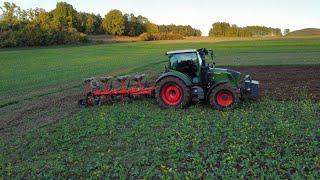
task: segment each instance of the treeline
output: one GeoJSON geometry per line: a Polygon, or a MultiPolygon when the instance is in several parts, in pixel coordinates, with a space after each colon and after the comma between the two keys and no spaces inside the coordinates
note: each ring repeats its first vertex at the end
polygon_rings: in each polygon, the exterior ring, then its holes
{"type": "MultiPolygon", "coordinates": [[[[88,41],[87,35],[106,34],[118,36],[139,36],[141,40],[145,41],[156,40],[165,40],[182,39],[189,36],[201,36],[201,31],[190,26],[174,25],[158,25],[149,21],[146,17],[140,15],[136,16],[133,14],[124,14],[118,10],[111,10],[103,17],[95,14],[83,12],[79,12],[71,5],[65,2],[58,2],[54,10],[47,12],[42,8],[23,10],[14,3],[4,2],[0,12],[0,47],[35,46],[62,44],[80,43],[88,41]]],[[[277,28],[272,28],[261,26],[254,26],[240,27],[224,22],[218,22],[213,24],[208,36],[215,37],[250,37],[273,36],[281,36],[281,30],[277,28]]]]}
{"type": "Polygon", "coordinates": [[[24,10],[22,9],[14,3],[5,2],[1,8],[0,19],[0,47],[33,46],[79,43],[88,41],[87,35],[104,34],[114,35],[137,36],[142,35],[141,40],[179,39],[189,36],[201,36],[201,31],[193,28],[191,26],[159,25],[150,22],[147,18],[140,15],[136,16],[133,14],[124,14],[118,10],[112,10],[103,17],[90,13],[76,11],[73,6],[65,2],[58,2],[54,10],[47,12],[41,8],[24,10]],[[150,37],[149,39],[145,37],[150,37]]]}
{"type": "Polygon", "coordinates": [[[230,25],[229,23],[223,22],[217,22],[212,25],[212,27],[209,32],[209,36],[212,37],[255,37],[274,36],[282,36],[281,29],[277,28],[273,28],[261,26],[255,26],[239,27],[236,25],[230,25]]]}
{"type": "Polygon", "coordinates": [[[172,25],[160,25],[159,27],[159,31],[160,33],[171,34],[178,34],[186,37],[191,36],[201,36],[202,34],[200,30],[192,28],[190,25],[185,26],[179,25],[180,26],[172,25]]]}
{"type": "Polygon", "coordinates": [[[5,2],[2,8],[1,7],[2,13],[0,19],[0,46],[3,47],[28,46],[34,46],[75,43],[88,41],[87,40],[86,32],[91,32],[93,33],[101,31],[101,30],[98,24],[101,17],[85,13],[79,13],[70,5],[66,3],[57,3],[56,8],[48,13],[43,9],[32,9],[24,10],[13,3],[5,2]]]}
{"type": "Polygon", "coordinates": [[[184,37],[197,36],[201,36],[202,34],[200,30],[192,28],[190,25],[185,26],[179,25],[162,25],[155,27],[151,28],[146,32],[140,35],[140,40],[144,41],[163,40],[171,40],[184,39],[184,37]]]}
{"type": "Polygon", "coordinates": [[[122,12],[118,10],[112,10],[106,15],[104,20],[103,20],[102,24],[107,34],[117,35],[134,36],[140,36],[140,39],[145,41],[150,40],[161,40],[180,39],[184,37],[193,36],[201,36],[201,31],[197,29],[192,28],[190,25],[186,26],[178,25],[158,25],[151,22],[145,17],[141,16],[142,15],[136,16],[133,14],[126,14],[122,15],[122,12]]]}

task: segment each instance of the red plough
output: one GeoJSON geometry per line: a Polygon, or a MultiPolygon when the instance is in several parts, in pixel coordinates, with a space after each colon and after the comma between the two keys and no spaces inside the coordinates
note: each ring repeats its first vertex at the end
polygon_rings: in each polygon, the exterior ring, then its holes
{"type": "Polygon", "coordinates": [[[89,106],[98,105],[109,104],[115,101],[124,101],[133,98],[145,97],[149,97],[154,96],[155,91],[155,87],[148,87],[147,82],[143,83],[142,81],[146,75],[144,74],[140,75],[136,75],[131,78],[130,76],[121,76],[117,77],[119,88],[113,88],[112,82],[113,76],[101,77],[100,81],[95,78],[89,78],[85,80],[86,86],[85,91],[86,95],[86,99],[79,100],[79,104],[82,106],[89,106]],[[135,85],[130,88],[130,81],[131,79],[135,81],[135,85]]]}

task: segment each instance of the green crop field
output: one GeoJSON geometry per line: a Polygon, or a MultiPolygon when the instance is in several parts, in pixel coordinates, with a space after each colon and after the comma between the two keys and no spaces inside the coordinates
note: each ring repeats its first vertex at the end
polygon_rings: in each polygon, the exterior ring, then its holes
{"type": "MultiPolygon", "coordinates": [[[[130,103],[117,103],[107,106],[82,109],[70,114],[56,122],[41,127],[37,126],[32,130],[11,139],[0,139],[0,179],[25,178],[53,178],[59,176],[72,179],[90,178],[97,179],[142,179],[161,178],[165,179],[200,178],[263,178],[270,179],[279,178],[316,179],[320,177],[320,103],[306,97],[305,100],[277,101],[268,96],[257,102],[246,102],[237,110],[221,112],[211,109],[207,104],[198,104],[182,110],[165,110],[160,108],[154,100],[137,101],[130,103]]],[[[300,38],[296,39],[285,39],[250,41],[206,42],[188,42],[184,41],[160,42],[145,42],[56,47],[17,49],[0,49],[0,110],[13,106],[16,110],[23,101],[38,102],[40,98],[52,93],[62,93],[69,89],[82,87],[82,78],[105,74],[117,75],[138,72],[161,72],[167,62],[163,52],[179,49],[207,47],[215,51],[217,66],[246,66],[289,65],[320,64],[320,38],[300,38]]]]}
{"type": "Polygon", "coordinates": [[[222,42],[214,43],[174,41],[175,42],[146,42],[115,44],[108,44],[87,46],[71,47],[56,47],[24,49],[0,50],[0,57],[1,64],[0,71],[0,79],[1,85],[0,90],[1,104],[7,103],[9,96],[17,96],[17,93],[23,91],[28,97],[31,92],[68,85],[77,85],[83,78],[95,75],[125,73],[151,69],[161,72],[166,64],[165,52],[171,50],[191,48],[199,48],[204,47],[214,49],[217,57],[215,60],[218,66],[229,65],[279,65],[302,64],[320,64],[320,38],[309,39],[284,39],[260,41],[252,41],[222,42]]]}
{"type": "Polygon", "coordinates": [[[213,111],[209,107],[193,106],[186,110],[161,110],[156,103],[148,102],[136,102],[129,104],[116,104],[99,108],[86,109],[67,118],[54,125],[50,125],[40,129],[36,129],[21,138],[17,138],[0,149],[4,153],[2,170],[3,176],[19,178],[46,178],[60,176],[76,179],[81,177],[98,179],[103,178],[117,179],[134,178],[186,178],[223,177],[227,178],[262,177],[267,179],[280,178],[314,178],[320,176],[320,167],[319,146],[320,130],[314,127],[319,127],[320,103],[313,103],[308,100],[304,101],[280,102],[269,100],[265,100],[259,103],[248,104],[234,111],[225,112],[213,111]]]}

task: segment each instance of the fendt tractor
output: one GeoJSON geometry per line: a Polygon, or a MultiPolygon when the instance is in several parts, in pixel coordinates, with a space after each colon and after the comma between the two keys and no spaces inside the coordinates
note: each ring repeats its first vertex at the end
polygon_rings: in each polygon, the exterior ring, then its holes
{"type": "Polygon", "coordinates": [[[200,49],[192,49],[166,52],[169,62],[165,68],[164,72],[159,75],[155,82],[155,86],[149,86],[147,82],[143,81],[145,74],[130,76],[120,76],[116,78],[118,82],[116,88],[113,88],[112,76],[98,78],[89,78],[85,80],[86,88],[85,87],[86,98],[79,101],[80,105],[85,107],[90,106],[108,104],[118,101],[124,101],[141,97],[155,97],[161,107],[170,108],[184,108],[189,106],[193,102],[209,102],[212,108],[221,110],[226,109],[232,109],[238,106],[240,102],[247,99],[251,99],[255,100],[259,98],[259,82],[252,80],[249,75],[242,77],[240,72],[228,69],[216,68],[214,62],[211,64],[206,64],[206,58],[210,56],[213,62],[214,58],[213,51],[204,48],[200,49]],[[130,87],[131,80],[135,81],[134,85],[130,87]]]}

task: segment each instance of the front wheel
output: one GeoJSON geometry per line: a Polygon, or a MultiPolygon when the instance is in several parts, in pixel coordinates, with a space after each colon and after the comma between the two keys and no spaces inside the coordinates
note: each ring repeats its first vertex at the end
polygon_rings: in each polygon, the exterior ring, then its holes
{"type": "Polygon", "coordinates": [[[235,88],[228,84],[224,84],[216,87],[212,90],[209,96],[209,99],[211,107],[217,109],[221,110],[228,109],[233,109],[238,106],[238,104],[240,100],[235,88]]]}

